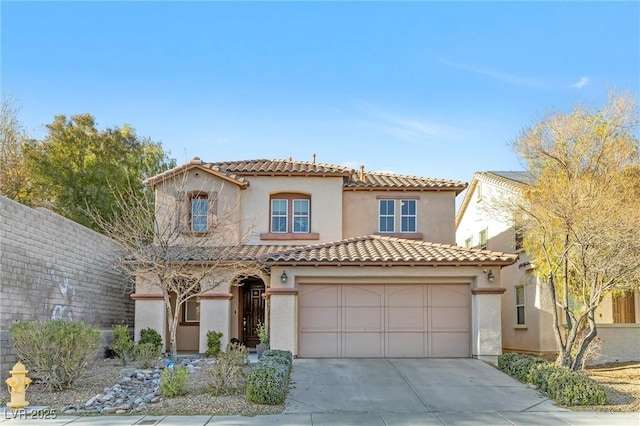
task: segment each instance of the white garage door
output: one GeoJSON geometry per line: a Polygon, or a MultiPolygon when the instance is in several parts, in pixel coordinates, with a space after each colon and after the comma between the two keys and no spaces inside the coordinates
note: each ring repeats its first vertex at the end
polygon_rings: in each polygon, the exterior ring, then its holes
{"type": "Polygon", "coordinates": [[[301,284],[299,288],[298,300],[299,312],[299,356],[307,357],[470,357],[470,285],[433,284],[427,285],[373,285],[347,284],[339,285],[301,284]]]}

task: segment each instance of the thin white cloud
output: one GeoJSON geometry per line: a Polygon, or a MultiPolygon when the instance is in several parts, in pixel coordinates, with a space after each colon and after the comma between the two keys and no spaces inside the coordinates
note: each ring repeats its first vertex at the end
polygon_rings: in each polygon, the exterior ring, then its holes
{"type": "Polygon", "coordinates": [[[487,76],[493,79],[514,85],[536,87],[540,87],[544,85],[541,82],[532,78],[509,73],[503,71],[481,66],[455,62],[442,58],[437,61],[443,64],[456,68],[487,76]]]}
{"type": "Polygon", "coordinates": [[[410,116],[401,115],[385,111],[365,102],[362,106],[367,117],[364,121],[364,124],[397,139],[415,144],[440,143],[444,141],[456,141],[462,138],[463,134],[462,130],[452,126],[439,122],[427,119],[410,116]]]}
{"type": "Polygon", "coordinates": [[[572,89],[573,88],[581,89],[590,83],[590,81],[589,77],[585,76],[582,76],[579,81],[571,85],[572,89]]]}

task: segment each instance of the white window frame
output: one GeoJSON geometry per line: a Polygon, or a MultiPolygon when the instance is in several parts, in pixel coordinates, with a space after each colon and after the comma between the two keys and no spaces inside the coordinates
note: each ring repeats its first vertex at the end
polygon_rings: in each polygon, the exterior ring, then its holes
{"type": "Polygon", "coordinates": [[[488,246],[488,229],[485,228],[479,232],[479,247],[480,249],[484,249],[486,250],[488,246]]]}
{"type": "Polygon", "coordinates": [[[275,199],[271,199],[270,229],[272,233],[288,233],[288,228],[289,216],[288,218],[289,206],[288,199],[284,198],[280,199],[273,198],[275,199]],[[285,231],[275,230],[273,227],[273,218],[285,218],[285,231]],[[279,201],[285,201],[285,211],[284,215],[280,214],[276,215],[274,212],[274,202],[279,201]]]}
{"type": "Polygon", "coordinates": [[[473,236],[471,236],[465,240],[465,247],[469,248],[473,247],[473,236]]]}
{"type": "Polygon", "coordinates": [[[383,233],[395,233],[395,212],[396,206],[395,199],[380,199],[378,205],[379,203],[378,214],[378,232],[383,233]],[[381,225],[381,218],[392,218],[392,230],[382,230],[380,225],[381,225]],[[387,214],[383,215],[381,211],[381,207],[383,203],[389,203],[389,201],[392,205],[391,214],[387,214]]]}
{"type": "Polygon", "coordinates": [[[191,297],[184,302],[183,307],[183,323],[200,323],[200,302],[197,297],[191,297]],[[197,317],[196,319],[189,318],[189,306],[195,304],[195,310],[197,317]]]}
{"type": "Polygon", "coordinates": [[[200,195],[196,195],[191,198],[191,210],[190,227],[192,232],[207,232],[209,227],[209,212],[210,206],[208,197],[200,195]],[[200,212],[196,210],[196,205],[204,201],[206,208],[204,213],[200,212]],[[204,218],[204,229],[196,229],[195,227],[196,223],[200,224],[200,222],[196,222],[196,219],[201,219],[204,218]]]}
{"type": "Polygon", "coordinates": [[[526,298],[525,293],[525,289],[524,285],[516,285],[515,288],[515,299],[516,312],[515,310],[516,315],[515,322],[517,326],[522,326],[526,325],[526,310],[525,308],[526,304],[525,302],[526,298]],[[522,300],[519,300],[518,295],[519,290],[520,292],[521,290],[522,300]],[[520,317],[519,312],[522,311],[522,322],[520,322],[520,317]]]}
{"type": "Polygon", "coordinates": [[[310,199],[292,199],[292,233],[298,233],[305,234],[310,233],[310,199]],[[306,229],[303,231],[296,231],[295,228],[296,219],[300,219],[298,218],[302,218],[306,219],[306,229]],[[296,214],[296,203],[305,203],[307,207],[306,209],[307,213],[305,214],[296,214]]]}
{"type": "Polygon", "coordinates": [[[418,209],[418,205],[417,200],[413,199],[401,199],[400,202],[400,233],[416,233],[418,228],[417,213],[418,209]],[[403,218],[414,218],[414,226],[413,230],[403,230],[403,218]],[[414,214],[403,214],[402,209],[405,203],[413,203],[414,207],[414,214]]]}

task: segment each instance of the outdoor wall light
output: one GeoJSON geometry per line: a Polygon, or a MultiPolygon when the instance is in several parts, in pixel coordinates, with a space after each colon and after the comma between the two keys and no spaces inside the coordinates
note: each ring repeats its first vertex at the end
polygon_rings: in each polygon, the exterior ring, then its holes
{"type": "Polygon", "coordinates": [[[283,270],[283,272],[280,277],[282,283],[285,284],[287,281],[288,277],[286,273],[287,272],[283,270]]]}
{"type": "Polygon", "coordinates": [[[495,278],[493,273],[492,270],[489,270],[487,277],[489,283],[493,283],[495,278]]]}

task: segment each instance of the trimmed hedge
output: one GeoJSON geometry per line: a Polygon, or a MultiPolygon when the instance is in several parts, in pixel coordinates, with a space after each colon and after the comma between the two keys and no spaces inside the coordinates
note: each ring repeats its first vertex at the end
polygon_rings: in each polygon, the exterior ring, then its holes
{"type": "Polygon", "coordinates": [[[542,359],[527,355],[510,353],[499,356],[498,361],[498,368],[521,382],[535,385],[539,390],[545,393],[551,398],[560,403],[568,406],[583,405],[601,405],[607,402],[606,394],[600,385],[583,374],[566,367],[558,366],[542,359]]]}
{"type": "Polygon", "coordinates": [[[291,352],[278,350],[269,350],[264,352],[255,369],[252,370],[247,380],[247,386],[246,393],[247,401],[259,404],[275,405],[284,403],[293,358],[291,352]]]}

